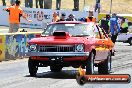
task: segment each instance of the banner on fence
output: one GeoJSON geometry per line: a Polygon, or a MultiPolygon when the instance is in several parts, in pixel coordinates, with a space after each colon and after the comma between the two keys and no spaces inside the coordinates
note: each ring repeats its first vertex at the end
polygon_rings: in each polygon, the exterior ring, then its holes
{"type": "MultiPolygon", "coordinates": [[[[56,10],[46,9],[30,8],[23,8],[23,10],[26,14],[29,20],[30,18],[32,21],[33,22],[29,23],[21,17],[21,25],[20,25],[21,27],[36,28],[41,28],[43,27],[45,23],[50,22],[52,22],[52,17],[53,19],[52,15],[53,17],[53,12],[57,11],[56,12],[60,15],[58,16],[61,16],[61,13],[65,13],[67,18],[69,14],[74,14],[76,19],[83,18],[81,17],[86,17],[88,16],[88,12],[75,11],[65,10],[56,10]]],[[[2,25],[9,26],[8,19],[8,14],[10,14],[2,9],[7,8],[4,6],[0,6],[0,14],[1,12],[0,17],[0,25],[2,25]]],[[[97,18],[97,13],[95,13],[94,14],[97,18]]]]}

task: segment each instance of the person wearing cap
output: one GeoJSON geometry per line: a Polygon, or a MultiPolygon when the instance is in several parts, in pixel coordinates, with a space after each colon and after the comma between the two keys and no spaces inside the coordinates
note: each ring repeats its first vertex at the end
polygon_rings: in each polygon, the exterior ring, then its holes
{"type": "Polygon", "coordinates": [[[22,9],[20,7],[20,2],[21,1],[17,0],[15,1],[15,5],[8,7],[6,9],[2,9],[7,11],[8,13],[9,11],[9,33],[17,32],[19,28],[20,22],[20,18],[21,16],[26,20],[29,22],[31,22],[31,20],[28,20],[22,9]]]}
{"type": "Polygon", "coordinates": [[[57,12],[54,12],[53,15],[53,20],[51,21],[55,22],[58,22],[59,21],[59,17],[57,12]]]}
{"type": "Polygon", "coordinates": [[[64,13],[61,14],[61,19],[58,21],[66,21],[65,16],[67,15],[64,13]]]}
{"type": "Polygon", "coordinates": [[[93,15],[93,11],[91,9],[89,12],[89,16],[85,18],[87,19],[84,21],[89,22],[96,22],[96,19],[93,15]]]}
{"type": "Polygon", "coordinates": [[[76,19],[74,15],[72,14],[70,14],[66,20],[67,21],[76,21],[76,19]]]}
{"type": "Polygon", "coordinates": [[[113,43],[115,43],[119,32],[120,32],[120,26],[118,22],[118,19],[115,13],[113,13],[111,18],[110,19],[109,25],[110,27],[111,39],[113,43]]]}

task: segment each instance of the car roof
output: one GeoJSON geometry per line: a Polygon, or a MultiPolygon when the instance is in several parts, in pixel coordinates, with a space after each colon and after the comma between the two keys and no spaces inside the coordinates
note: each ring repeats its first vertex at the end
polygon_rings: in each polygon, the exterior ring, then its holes
{"type": "Polygon", "coordinates": [[[89,22],[85,22],[77,21],[60,21],[58,22],[52,22],[49,24],[89,24],[89,22]]]}

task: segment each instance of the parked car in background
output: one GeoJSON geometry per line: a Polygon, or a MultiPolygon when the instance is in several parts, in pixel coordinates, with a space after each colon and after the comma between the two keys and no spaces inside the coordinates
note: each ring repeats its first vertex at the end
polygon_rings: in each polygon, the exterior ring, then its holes
{"type": "Polygon", "coordinates": [[[120,33],[117,38],[118,43],[119,42],[130,43],[128,44],[132,45],[132,22],[128,22],[128,32],[126,33],[120,33]]]}

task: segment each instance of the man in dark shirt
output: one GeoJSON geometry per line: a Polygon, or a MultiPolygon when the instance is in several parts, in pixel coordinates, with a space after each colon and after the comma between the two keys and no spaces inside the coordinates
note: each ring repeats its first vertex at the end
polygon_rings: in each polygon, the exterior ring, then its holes
{"type": "Polygon", "coordinates": [[[58,21],[66,21],[65,16],[67,15],[64,13],[61,14],[61,19],[58,21]]]}
{"type": "Polygon", "coordinates": [[[109,34],[109,25],[108,24],[110,19],[110,15],[108,14],[107,13],[106,18],[101,19],[99,23],[100,23],[100,26],[104,29],[107,34],[109,34]]]}

